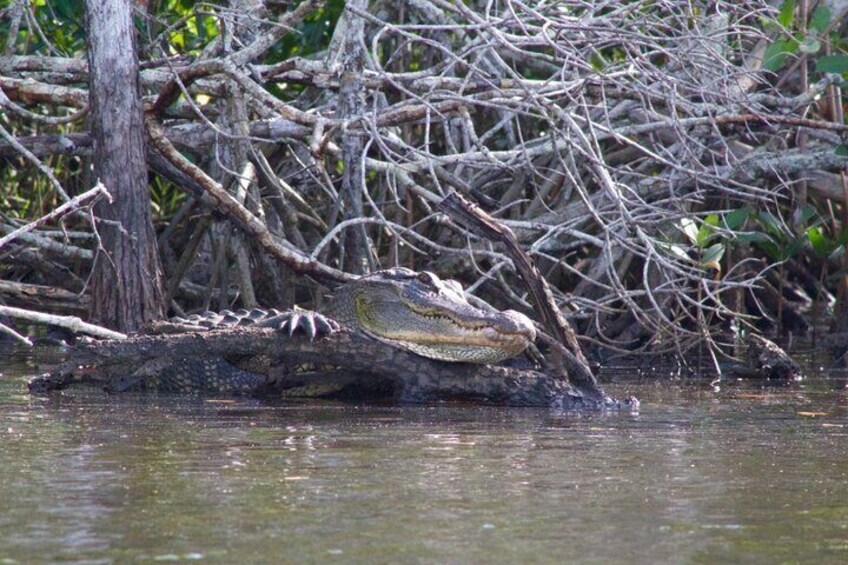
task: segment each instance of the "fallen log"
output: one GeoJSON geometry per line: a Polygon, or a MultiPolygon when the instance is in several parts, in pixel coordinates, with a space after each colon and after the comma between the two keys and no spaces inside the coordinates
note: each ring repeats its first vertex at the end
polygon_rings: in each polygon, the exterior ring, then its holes
{"type": "MultiPolygon", "coordinates": [[[[139,335],[121,341],[99,341],[88,338],[80,339],[65,362],[51,372],[30,380],[30,390],[35,393],[60,389],[76,384],[96,385],[112,391],[139,389],[169,390],[167,379],[176,371],[194,370],[199,366],[257,356],[267,359],[266,375],[254,374],[255,379],[239,380],[243,384],[231,393],[292,396],[311,385],[325,386],[328,379],[343,383],[348,390],[365,391],[388,387],[395,400],[402,403],[420,403],[454,399],[510,406],[539,406],[567,409],[637,408],[639,402],[633,398],[618,401],[609,397],[597,399],[591,390],[587,394],[563,379],[535,369],[442,362],[429,359],[388,345],[358,332],[343,329],[313,341],[302,335],[291,336],[270,328],[237,327],[217,330],[139,335]],[[293,372],[292,367],[311,366],[309,371],[293,372]]],[[[163,324],[154,331],[168,331],[168,324],[163,324]]]]}

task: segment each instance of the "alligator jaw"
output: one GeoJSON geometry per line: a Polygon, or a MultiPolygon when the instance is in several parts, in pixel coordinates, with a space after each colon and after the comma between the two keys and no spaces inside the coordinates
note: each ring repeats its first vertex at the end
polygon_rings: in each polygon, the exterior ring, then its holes
{"type": "Polygon", "coordinates": [[[418,318],[419,329],[409,329],[397,327],[373,328],[371,334],[426,357],[449,361],[480,363],[495,363],[517,355],[524,351],[536,338],[535,326],[529,318],[515,311],[490,313],[478,310],[479,316],[466,320],[458,320],[454,315],[446,314],[437,315],[429,314],[420,314],[410,307],[410,312],[413,318],[418,318]],[[438,331],[422,331],[434,325],[438,325],[438,331]]]}
{"type": "Polygon", "coordinates": [[[519,354],[536,338],[536,329],[529,318],[515,311],[489,312],[471,306],[466,300],[459,284],[454,281],[442,281],[431,273],[415,273],[402,268],[362,278],[345,292],[340,292],[336,297],[337,308],[330,315],[343,316],[342,322],[362,330],[376,338],[397,347],[409,350],[426,357],[446,361],[480,363],[495,363],[519,354]]]}
{"type": "Polygon", "coordinates": [[[480,346],[474,345],[440,344],[430,344],[402,341],[390,341],[394,345],[422,356],[432,359],[451,362],[462,362],[478,364],[488,364],[497,363],[520,353],[526,346],[520,348],[516,347],[516,351],[509,354],[509,350],[503,347],[480,346]]]}

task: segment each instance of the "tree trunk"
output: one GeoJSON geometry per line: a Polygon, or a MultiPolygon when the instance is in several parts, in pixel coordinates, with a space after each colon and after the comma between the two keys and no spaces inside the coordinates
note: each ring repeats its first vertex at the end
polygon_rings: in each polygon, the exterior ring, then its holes
{"type": "MultiPolygon", "coordinates": [[[[367,0],[350,0],[347,4],[349,9],[344,13],[338,24],[330,50],[335,47],[339,50],[332,54],[336,57],[336,69],[340,74],[340,86],[337,105],[339,118],[346,120],[354,120],[362,116],[365,108],[363,71],[364,65],[364,20],[350,9],[367,11],[367,0]]],[[[363,201],[362,164],[363,140],[361,132],[346,128],[342,134],[342,153],[344,164],[341,195],[345,208],[345,220],[357,219],[364,216],[363,201]]],[[[355,224],[345,235],[345,268],[354,273],[361,274],[372,270],[371,245],[363,224],[355,224]]]]}
{"type": "Polygon", "coordinates": [[[91,319],[98,323],[124,332],[136,330],[146,321],[161,318],[163,310],[160,262],[152,222],[146,167],[142,109],[139,91],[139,78],[131,0],[100,1],[86,0],[88,57],[90,70],[90,101],[95,173],[112,195],[112,203],[102,202],[94,208],[103,252],[99,253],[93,269],[91,319]]]}

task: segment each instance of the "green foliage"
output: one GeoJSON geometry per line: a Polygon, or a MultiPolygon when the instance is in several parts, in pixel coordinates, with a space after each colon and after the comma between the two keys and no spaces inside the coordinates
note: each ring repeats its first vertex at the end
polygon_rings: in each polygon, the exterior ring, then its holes
{"type": "Polygon", "coordinates": [[[808,228],[806,234],[808,240],[810,244],[810,248],[819,259],[826,260],[832,260],[839,256],[844,255],[848,244],[848,228],[843,227],[837,234],[831,234],[829,230],[823,225],[815,225],[808,228]]]}
{"type": "Polygon", "coordinates": [[[816,60],[816,70],[821,73],[840,73],[838,74],[848,73],[848,55],[831,55],[829,56],[822,56],[816,60]]]}
{"type": "Polygon", "coordinates": [[[152,209],[156,220],[163,221],[173,216],[187,197],[185,191],[176,187],[173,183],[164,180],[158,177],[154,177],[150,187],[152,209]]]}
{"type": "MultiPolygon", "coordinates": [[[[830,32],[833,15],[829,7],[825,5],[818,5],[811,15],[805,29],[797,20],[795,10],[796,4],[794,0],[785,0],[781,6],[776,22],[781,27],[781,34],[768,47],[764,55],[763,66],[766,70],[775,72],[782,67],[790,56],[798,54],[814,56],[820,53],[824,40],[833,45],[839,43],[841,39],[835,31],[830,32]]],[[[821,73],[848,73],[848,59],[843,55],[827,55],[811,58],[816,64],[816,69],[821,73]]]]}
{"type": "MultiPolygon", "coordinates": [[[[760,231],[749,232],[737,238],[741,243],[748,243],[759,249],[771,260],[777,262],[782,262],[797,256],[810,243],[809,236],[809,228],[800,230],[800,233],[795,233],[786,226],[782,219],[768,211],[759,211],[751,210],[750,218],[760,227],[760,231]]],[[[817,213],[813,206],[806,206],[802,211],[800,222],[802,226],[807,224],[816,217],[817,213]]]]}
{"type": "Polygon", "coordinates": [[[789,56],[795,54],[798,50],[799,43],[792,38],[791,40],[778,40],[773,42],[766,50],[764,55],[763,66],[766,70],[772,71],[776,71],[782,67],[789,56]]]}
{"type": "Polygon", "coordinates": [[[795,0],[784,0],[779,13],[778,18],[778,23],[782,26],[786,28],[790,27],[792,23],[794,17],[795,7],[795,0]]]}
{"type": "Polygon", "coordinates": [[[721,221],[717,214],[710,214],[699,223],[690,218],[683,218],[680,223],[680,228],[697,253],[696,263],[703,269],[713,268],[717,266],[724,255],[726,248],[725,242],[714,242],[721,236],[717,229],[721,221]]]}
{"type": "Polygon", "coordinates": [[[782,262],[796,256],[808,247],[818,254],[826,256],[832,253],[840,246],[848,242],[848,233],[844,234],[844,241],[828,239],[827,233],[817,222],[817,212],[812,205],[802,209],[801,224],[810,226],[796,234],[783,221],[780,217],[768,211],[757,210],[748,206],[718,214],[710,214],[701,219],[683,218],[678,226],[691,246],[689,254],[679,245],[666,246],[667,251],[681,259],[691,260],[696,257],[695,262],[702,268],[716,267],[729,247],[742,245],[757,248],[774,262],[782,262]]]}
{"type": "Polygon", "coordinates": [[[806,231],[807,238],[810,243],[811,248],[818,257],[825,258],[832,252],[833,249],[831,245],[832,241],[828,237],[824,230],[821,226],[812,226],[806,231]]]}
{"type": "Polygon", "coordinates": [[[215,12],[193,1],[177,0],[171,0],[160,5],[155,17],[160,23],[151,33],[161,33],[166,27],[171,30],[167,33],[168,45],[172,54],[197,54],[213,39],[219,35],[219,18],[215,12]]]}
{"type": "Polygon", "coordinates": [[[798,45],[799,52],[805,54],[815,54],[820,50],[822,45],[820,39],[819,41],[817,32],[811,31],[798,45]]]}
{"type": "Polygon", "coordinates": [[[810,19],[809,28],[816,31],[820,34],[825,33],[832,19],[832,14],[830,8],[827,6],[822,4],[815,9],[810,19]]]}
{"type": "Polygon", "coordinates": [[[751,213],[751,209],[746,206],[742,207],[724,214],[722,218],[722,223],[724,228],[731,231],[737,231],[743,228],[751,213]]]}
{"type": "Polygon", "coordinates": [[[693,220],[689,218],[683,218],[681,221],[681,229],[692,244],[700,249],[702,249],[708,245],[714,234],[713,225],[710,225],[710,219],[714,214],[707,217],[700,226],[693,220]]]}
{"type": "MultiPolygon", "coordinates": [[[[77,0],[32,0],[32,7],[36,22],[43,33],[31,33],[26,25],[22,25],[15,38],[9,37],[9,18],[0,18],[0,48],[4,48],[9,41],[15,41],[17,53],[73,56],[82,52],[85,46],[84,23],[84,2],[77,0]],[[43,39],[49,40],[49,46],[43,39]]],[[[5,8],[11,1],[0,2],[0,8],[5,8]]]]}
{"type": "MultiPolygon", "coordinates": [[[[35,169],[24,165],[22,160],[15,159],[8,162],[9,166],[0,166],[0,210],[6,217],[27,221],[47,213],[62,203],[53,186],[47,178],[35,169]]],[[[53,157],[46,160],[46,164],[52,168],[66,188],[70,190],[72,185],[78,184],[81,173],[79,166],[70,166],[69,162],[75,158],[53,157]]]]}
{"type": "Polygon", "coordinates": [[[295,56],[307,56],[318,52],[326,48],[329,43],[336,24],[344,9],[344,0],[327,0],[320,8],[305,18],[304,22],[296,28],[296,32],[288,34],[274,47],[269,56],[269,63],[277,62],[295,56]]]}

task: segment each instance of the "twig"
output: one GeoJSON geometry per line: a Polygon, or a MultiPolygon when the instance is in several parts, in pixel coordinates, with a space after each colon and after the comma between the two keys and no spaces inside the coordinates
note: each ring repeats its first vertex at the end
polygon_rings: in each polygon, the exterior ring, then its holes
{"type": "Polygon", "coordinates": [[[52,325],[65,328],[77,333],[82,333],[106,339],[119,340],[127,339],[127,335],[122,333],[113,331],[96,325],[84,322],[80,318],[72,316],[60,316],[28,310],[0,305],[0,315],[5,315],[10,317],[28,320],[34,322],[52,325]]]}
{"type": "Polygon", "coordinates": [[[0,333],[8,335],[27,346],[32,348],[33,344],[32,341],[27,337],[17,332],[11,328],[4,324],[0,323],[0,333]]]}
{"type": "Polygon", "coordinates": [[[308,258],[296,250],[283,247],[263,223],[198,167],[179,154],[167,139],[152,113],[147,111],[145,121],[149,138],[154,146],[175,166],[203,187],[207,194],[213,198],[221,211],[225,212],[243,229],[274,256],[296,271],[322,279],[337,282],[351,280],[355,277],[308,258]]]}
{"type": "Polygon", "coordinates": [[[14,239],[35,229],[39,226],[60,217],[69,212],[74,211],[82,207],[82,203],[96,198],[101,195],[106,197],[111,203],[111,197],[105,187],[99,181],[95,187],[77,196],[58,207],[49,213],[33,221],[26,225],[12,231],[0,239],[0,250],[6,244],[14,239]]]}

